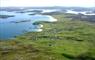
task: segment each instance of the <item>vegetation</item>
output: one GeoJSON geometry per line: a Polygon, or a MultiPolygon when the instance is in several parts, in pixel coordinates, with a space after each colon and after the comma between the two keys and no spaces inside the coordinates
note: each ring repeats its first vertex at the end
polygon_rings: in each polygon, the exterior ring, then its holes
{"type": "Polygon", "coordinates": [[[95,60],[95,46],[94,48],[95,44],[95,23],[90,23],[92,22],[77,20],[78,19],[74,20],[70,19],[72,18],[67,18],[65,17],[70,15],[69,14],[65,15],[67,14],[57,14],[55,15],[51,15],[59,20],[57,21],[59,22],[51,23],[42,23],[44,26],[43,30],[45,31],[41,32],[29,32],[21,36],[16,37],[15,39],[7,40],[8,41],[2,40],[0,42],[0,59],[3,60],[95,60]]]}
{"type": "Polygon", "coordinates": [[[76,15],[67,16],[68,18],[72,18],[74,20],[82,20],[91,22],[95,22],[95,15],[85,15],[80,13],[76,15]]]}

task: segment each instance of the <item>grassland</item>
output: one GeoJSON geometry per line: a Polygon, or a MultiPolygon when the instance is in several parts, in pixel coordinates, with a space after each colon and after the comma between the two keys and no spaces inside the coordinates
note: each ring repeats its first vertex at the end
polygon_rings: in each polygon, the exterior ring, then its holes
{"type": "Polygon", "coordinates": [[[95,46],[94,48],[95,44],[95,23],[87,22],[88,21],[73,20],[70,18],[64,18],[69,15],[59,14],[57,15],[51,15],[54,17],[59,20],[57,21],[59,22],[51,23],[42,23],[44,26],[43,30],[45,31],[39,32],[29,32],[21,36],[19,36],[14,39],[9,40],[5,41],[0,41],[0,60],[95,60],[95,46]]]}

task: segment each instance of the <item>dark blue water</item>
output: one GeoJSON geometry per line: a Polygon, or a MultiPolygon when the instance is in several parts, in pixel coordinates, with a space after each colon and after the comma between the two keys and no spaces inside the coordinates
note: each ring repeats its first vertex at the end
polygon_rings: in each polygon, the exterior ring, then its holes
{"type": "MultiPolygon", "coordinates": [[[[28,15],[27,13],[15,13],[15,12],[7,12],[7,11],[2,11],[2,12],[0,12],[0,15],[14,15],[14,17],[9,17],[5,19],[0,18],[0,39],[10,39],[10,38],[13,38],[16,36],[26,33],[26,32],[36,32],[36,31],[39,31],[38,25],[33,25],[34,22],[36,22],[36,21],[46,21],[49,20],[49,17],[45,15],[28,15]],[[21,22],[21,21],[26,21],[26,22],[21,22]],[[16,22],[19,22],[19,23],[16,23],[16,22]],[[27,21],[26,20],[27,20],[27,21]]],[[[40,26],[39,27],[40,27],[40,26]]]]}

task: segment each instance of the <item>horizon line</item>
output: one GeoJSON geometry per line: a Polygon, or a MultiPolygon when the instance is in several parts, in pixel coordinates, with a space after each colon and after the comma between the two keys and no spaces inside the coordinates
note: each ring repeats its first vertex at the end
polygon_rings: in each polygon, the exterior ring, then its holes
{"type": "Polygon", "coordinates": [[[95,7],[95,6],[88,7],[80,6],[0,6],[1,7],[80,7],[87,8],[91,8],[95,7]]]}

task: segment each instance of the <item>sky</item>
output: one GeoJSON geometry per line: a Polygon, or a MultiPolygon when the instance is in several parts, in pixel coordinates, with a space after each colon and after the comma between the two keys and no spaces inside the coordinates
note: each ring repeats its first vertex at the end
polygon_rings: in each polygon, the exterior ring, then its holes
{"type": "Polygon", "coordinates": [[[28,7],[41,6],[65,6],[70,7],[68,6],[75,7],[95,7],[95,0],[0,0],[0,6],[3,7],[14,7],[12,6],[21,7],[28,7]]]}

